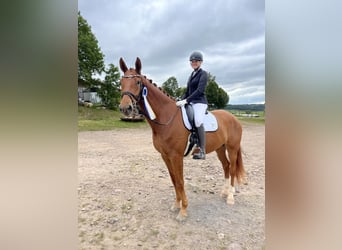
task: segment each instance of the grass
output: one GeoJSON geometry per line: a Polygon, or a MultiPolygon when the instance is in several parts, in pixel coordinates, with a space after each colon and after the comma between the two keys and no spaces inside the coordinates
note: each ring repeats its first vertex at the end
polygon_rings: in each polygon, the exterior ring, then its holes
{"type": "Polygon", "coordinates": [[[148,126],[145,121],[141,122],[129,122],[121,121],[120,118],[122,115],[120,112],[111,110],[94,107],[91,108],[82,106],[78,106],[78,131],[92,131],[107,130],[111,130],[117,128],[135,128],[148,126]]]}
{"type": "Polygon", "coordinates": [[[246,122],[256,123],[263,124],[265,123],[265,112],[263,111],[255,111],[249,112],[251,114],[256,114],[260,116],[258,117],[245,117],[240,115],[243,114],[248,114],[248,113],[247,111],[235,110],[227,110],[238,118],[238,120],[246,122]]]}
{"type": "Polygon", "coordinates": [[[252,123],[265,124],[265,118],[263,117],[237,117],[239,121],[248,122],[252,123]]]}
{"type": "MultiPolygon", "coordinates": [[[[148,126],[146,121],[140,122],[131,122],[121,121],[120,118],[122,115],[120,112],[101,108],[97,107],[90,107],[78,106],[78,131],[92,131],[111,130],[119,128],[140,128],[148,126]]],[[[247,117],[239,116],[239,114],[245,114],[245,111],[229,110],[233,114],[241,121],[246,122],[265,124],[265,114],[263,111],[259,112],[250,112],[259,115],[259,117],[247,117]]]]}

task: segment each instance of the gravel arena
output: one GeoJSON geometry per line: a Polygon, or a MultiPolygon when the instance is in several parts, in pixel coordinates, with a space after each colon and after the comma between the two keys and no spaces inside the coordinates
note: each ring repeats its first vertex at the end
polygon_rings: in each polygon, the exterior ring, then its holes
{"type": "Polygon", "coordinates": [[[79,249],[114,249],[226,249],[230,250],[251,249],[265,249],[265,124],[242,122],[243,130],[242,144],[244,166],[247,173],[246,179],[247,183],[241,185],[239,191],[235,196],[235,205],[226,205],[226,199],[220,196],[224,181],[223,169],[215,153],[207,154],[206,160],[194,160],[189,156],[184,159],[184,170],[185,188],[189,203],[187,219],[183,222],[177,222],[176,217],[178,212],[172,212],[170,208],[175,202],[175,192],[167,168],[160,155],[154,148],[152,142],[152,132],[150,127],[131,129],[117,129],[108,131],[78,132],[78,175],[79,217],[78,221],[79,233],[79,249]]]}

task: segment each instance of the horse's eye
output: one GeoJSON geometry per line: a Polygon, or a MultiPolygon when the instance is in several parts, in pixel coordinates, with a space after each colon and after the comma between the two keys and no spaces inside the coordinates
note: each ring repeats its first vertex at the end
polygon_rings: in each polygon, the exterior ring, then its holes
{"type": "Polygon", "coordinates": [[[136,83],[137,85],[141,85],[141,81],[137,81],[136,83]]]}

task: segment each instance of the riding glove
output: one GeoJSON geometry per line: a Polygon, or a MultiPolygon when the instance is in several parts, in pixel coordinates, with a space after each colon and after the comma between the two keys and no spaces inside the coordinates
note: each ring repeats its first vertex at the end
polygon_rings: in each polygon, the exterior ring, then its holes
{"type": "Polygon", "coordinates": [[[178,101],[177,100],[176,105],[181,107],[185,105],[186,103],[187,105],[187,100],[185,99],[183,100],[178,101]]]}

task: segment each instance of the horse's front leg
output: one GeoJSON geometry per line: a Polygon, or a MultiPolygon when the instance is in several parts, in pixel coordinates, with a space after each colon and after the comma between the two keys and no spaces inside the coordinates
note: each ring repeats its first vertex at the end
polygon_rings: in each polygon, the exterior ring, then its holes
{"type": "Polygon", "coordinates": [[[181,197],[179,193],[176,188],[175,181],[176,178],[175,178],[173,169],[171,161],[167,155],[162,154],[162,157],[168,169],[171,180],[175,189],[176,197],[176,199],[174,205],[171,206],[171,211],[179,211],[177,210],[181,208],[181,197]]]}
{"type": "Polygon", "coordinates": [[[187,216],[187,210],[188,202],[184,187],[183,166],[183,155],[179,155],[171,158],[173,160],[171,160],[173,168],[173,172],[175,177],[175,189],[181,200],[181,207],[178,215],[176,219],[180,221],[183,221],[187,216]]]}
{"type": "Polygon", "coordinates": [[[176,195],[176,199],[175,204],[170,208],[174,211],[178,209],[180,209],[179,213],[177,217],[177,220],[182,221],[186,218],[187,214],[187,210],[188,202],[185,192],[184,188],[183,167],[183,155],[177,156],[171,156],[169,157],[165,155],[162,155],[163,158],[168,168],[170,176],[174,186],[176,195]]]}

